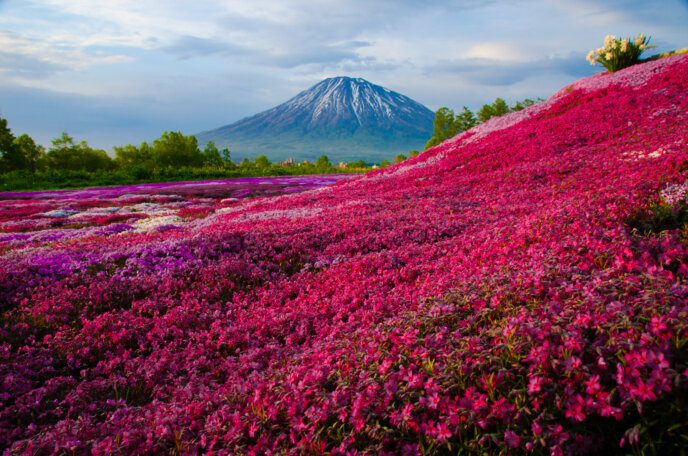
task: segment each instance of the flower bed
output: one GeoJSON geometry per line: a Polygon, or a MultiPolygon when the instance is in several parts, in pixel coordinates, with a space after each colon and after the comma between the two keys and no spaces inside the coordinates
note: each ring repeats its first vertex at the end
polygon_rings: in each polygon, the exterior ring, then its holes
{"type": "Polygon", "coordinates": [[[36,195],[36,211],[6,200],[6,220],[20,225],[3,246],[0,297],[4,309],[0,329],[0,445],[7,454],[582,454],[610,454],[634,451],[677,453],[687,432],[688,233],[682,224],[687,210],[682,190],[688,178],[688,56],[674,56],[583,80],[539,106],[495,119],[391,168],[298,194],[238,201],[214,192],[153,198],[113,193],[102,206],[77,207],[78,200],[97,197],[88,192],[58,205],[36,195]],[[79,228],[86,235],[60,237],[61,229],[44,227],[38,214],[61,209],[60,227],[118,213],[108,208],[139,205],[148,214],[167,219],[149,230],[130,229],[141,219],[79,228]],[[83,221],[74,216],[99,207],[83,221]]]}

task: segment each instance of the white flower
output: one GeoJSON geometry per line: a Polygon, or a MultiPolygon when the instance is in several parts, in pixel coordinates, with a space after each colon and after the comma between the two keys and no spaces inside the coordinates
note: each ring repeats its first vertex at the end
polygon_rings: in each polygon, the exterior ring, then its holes
{"type": "Polygon", "coordinates": [[[645,38],[644,34],[640,33],[636,36],[635,43],[637,46],[644,44],[645,38]]]}
{"type": "Polygon", "coordinates": [[[610,60],[613,58],[613,54],[611,52],[607,52],[605,55],[605,59],[609,61],[610,60]]]}
{"type": "Polygon", "coordinates": [[[618,47],[618,43],[616,41],[612,43],[611,47],[612,49],[616,49],[618,47]]]}
{"type": "Polygon", "coordinates": [[[586,58],[586,60],[591,61],[593,61],[595,55],[595,51],[593,50],[591,50],[588,54],[586,58]]]}
{"type": "Polygon", "coordinates": [[[605,45],[606,47],[610,47],[615,38],[615,36],[611,35],[607,35],[605,38],[605,45]]]}
{"type": "Polygon", "coordinates": [[[620,48],[621,52],[625,52],[627,51],[629,42],[628,39],[626,39],[624,38],[621,43],[621,47],[620,48]]]}
{"type": "Polygon", "coordinates": [[[646,45],[644,44],[640,44],[639,47],[640,50],[644,50],[646,47],[646,45]]]}

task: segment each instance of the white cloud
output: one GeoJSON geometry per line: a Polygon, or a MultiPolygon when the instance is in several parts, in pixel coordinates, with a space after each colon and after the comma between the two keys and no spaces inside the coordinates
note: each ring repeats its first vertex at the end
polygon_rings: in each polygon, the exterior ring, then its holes
{"type": "Polygon", "coordinates": [[[19,82],[27,82],[34,79],[42,79],[58,72],[73,70],[78,71],[95,64],[111,64],[131,61],[130,57],[122,54],[88,53],[82,47],[64,44],[65,40],[58,37],[48,41],[31,38],[15,33],[0,31],[0,56],[13,56],[10,61],[0,61],[0,71],[12,80],[19,82]]]}
{"type": "Polygon", "coordinates": [[[477,44],[472,46],[464,53],[463,58],[470,58],[491,60],[501,62],[521,62],[530,60],[535,57],[528,52],[522,45],[520,46],[513,42],[509,41],[491,41],[477,44]]]}

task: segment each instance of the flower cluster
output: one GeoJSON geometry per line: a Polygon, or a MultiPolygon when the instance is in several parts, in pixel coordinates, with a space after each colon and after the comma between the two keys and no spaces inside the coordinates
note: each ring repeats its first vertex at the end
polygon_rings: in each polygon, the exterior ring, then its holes
{"type": "MultiPolygon", "coordinates": [[[[242,184],[211,183],[186,192],[183,183],[167,189],[88,190],[81,193],[3,195],[0,210],[3,232],[0,242],[0,449],[4,455],[212,454],[216,455],[379,454],[618,454],[651,446],[663,454],[679,454],[688,403],[688,233],[676,225],[635,229],[628,220],[652,217],[651,206],[679,202],[688,171],[688,56],[677,55],[634,67],[611,76],[592,75],[535,107],[491,121],[392,167],[298,193],[271,191],[272,196],[242,199],[242,184]]],[[[298,186],[297,181],[279,183],[281,190],[298,186]]]]}
{"type": "Polygon", "coordinates": [[[629,38],[617,38],[611,34],[605,37],[604,46],[595,50],[591,50],[587,56],[587,60],[593,65],[598,62],[611,73],[635,64],[644,50],[655,46],[648,46],[649,39],[640,32],[633,41],[629,38]]]}
{"type": "Polygon", "coordinates": [[[688,206],[688,181],[678,184],[674,184],[670,185],[666,188],[661,191],[661,197],[664,203],[670,206],[688,206]]]}

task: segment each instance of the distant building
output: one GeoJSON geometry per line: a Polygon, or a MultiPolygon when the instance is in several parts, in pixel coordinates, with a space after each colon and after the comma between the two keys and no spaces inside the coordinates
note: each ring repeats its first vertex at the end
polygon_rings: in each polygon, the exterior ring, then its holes
{"type": "Polygon", "coordinates": [[[289,158],[289,159],[282,162],[281,161],[281,166],[289,166],[293,165],[294,161],[292,157],[289,158]]]}
{"type": "Polygon", "coordinates": [[[342,168],[342,169],[346,167],[346,163],[344,162],[339,162],[338,166],[336,167],[338,168],[342,168]]]}

